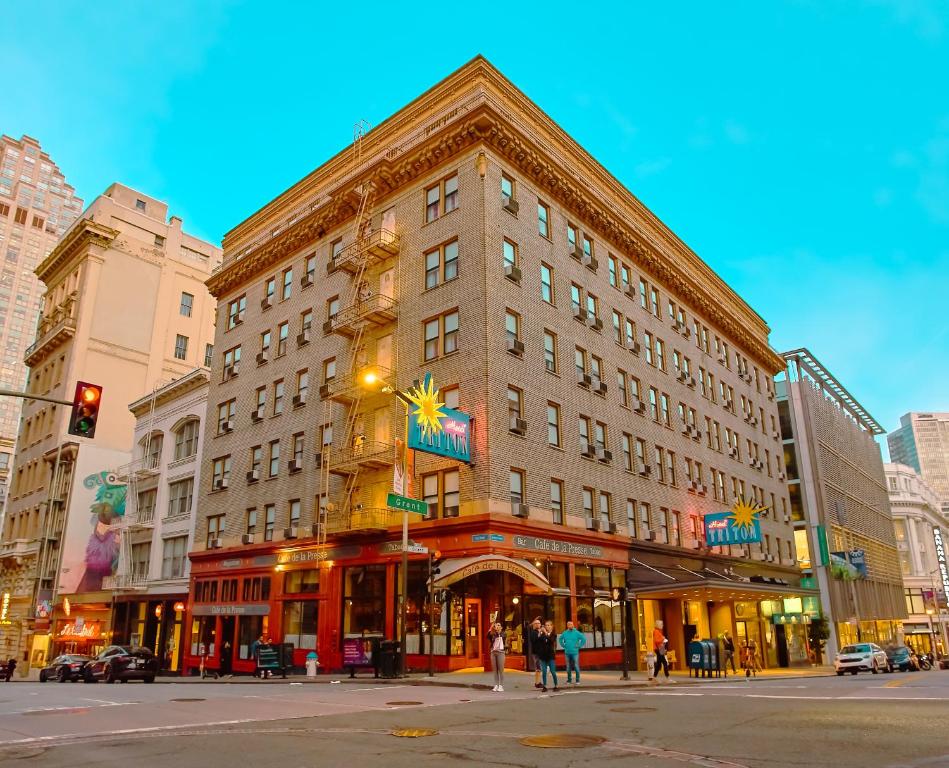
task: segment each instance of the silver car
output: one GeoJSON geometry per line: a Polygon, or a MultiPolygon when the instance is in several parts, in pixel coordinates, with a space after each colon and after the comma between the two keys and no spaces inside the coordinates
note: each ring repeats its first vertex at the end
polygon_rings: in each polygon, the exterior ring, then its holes
{"type": "Polygon", "coordinates": [[[859,643],[843,647],[838,653],[835,660],[835,669],[838,676],[842,676],[846,672],[856,675],[860,671],[871,671],[874,675],[881,671],[890,672],[890,665],[886,653],[882,648],[873,643],[859,643]]]}

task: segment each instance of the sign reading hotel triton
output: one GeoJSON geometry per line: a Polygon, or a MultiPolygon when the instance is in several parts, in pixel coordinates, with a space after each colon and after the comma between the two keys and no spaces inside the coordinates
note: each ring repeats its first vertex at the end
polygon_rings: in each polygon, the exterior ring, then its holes
{"type": "Polygon", "coordinates": [[[715,546],[738,545],[760,542],[762,538],[760,523],[760,515],[768,508],[759,506],[756,503],[738,499],[730,511],[706,514],[704,518],[706,531],[706,542],[708,546],[715,546]]]}
{"type": "Polygon", "coordinates": [[[439,391],[434,385],[431,373],[426,373],[422,383],[401,394],[409,405],[407,448],[445,457],[470,464],[470,435],[471,419],[469,415],[457,410],[447,408],[439,399],[439,391]]]}

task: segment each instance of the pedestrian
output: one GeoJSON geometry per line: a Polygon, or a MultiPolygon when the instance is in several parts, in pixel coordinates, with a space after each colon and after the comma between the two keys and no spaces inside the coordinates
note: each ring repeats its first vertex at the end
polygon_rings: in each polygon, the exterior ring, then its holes
{"type": "Polygon", "coordinates": [[[503,684],[504,680],[504,671],[506,655],[505,644],[505,637],[503,628],[500,622],[496,622],[492,627],[488,634],[488,638],[491,649],[491,661],[494,674],[495,686],[491,689],[496,692],[504,692],[503,684]]]}
{"type": "Polygon", "coordinates": [[[259,664],[259,651],[264,642],[264,636],[261,634],[258,638],[253,641],[250,646],[250,655],[255,664],[254,676],[257,677],[263,677],[262,676],[259,664]]]}
{"type": "Polygon", "coordinates": [[[586,645],[585,635],[576,629],[573,621],[567,621],[566,629],[558,638],[559,644],[564,651],[567,671],[567,685],[578,685],[580,681],[579,650],[586,645]],[[575,671],[576,681],[572,683],[572,676],[575,671]]]}
{"type": "Polygon", "coordinates": [[[534,687],[538,689],[542,687],[541,682],[541,670],[542,666],[539,654],[540,650],[540,636],[542,632],[542,621],[540,617],[536,617],[531,624],[529,631],[529,644],[534,671],[534,687]]]}
{"type": "Polygon", "coordinates": [[[724,660],[723,667],[725,670],[725,674],[727,677],[727,667],[730,663],[733,674],[737,674],[734,658],[735,652],[734,642],[730,635],[729,631],[725,630],[722,640],[722,644],[724,653],[724,660]]]}
{"type": "Polygon", "coordinates": [[[742,656],[742,665],[745,670],[745,674],[746,678],[750,678],[752,674],[756,674],[754,654],[753,648],[751,644],[752,641],[746,641],[743,647],[742,656]]]}
{"type": "Polygon", "coordinates": [[[220,664],[221,675],[229,677],[231,676],[232,663],[232,647],[229,640],[225,639],[222,645],[220,664]]]}
{"type": "Polygon", "coordinates": [[[541,630],[538,637],[538,655],[540,659],[542,675],[541,691],[547,693],[547,683],[548,671],[551,673],[554,691],[559,691],[559,683],[556,670],[557,635],[554,630],[552,621],[547,620],[541,630]]]}
{"type": "Polygon", "coordinates": [[[6,671],[4,681],[7,682],[12,681],[13,676],[17,665],[17,661],[14,657],[10,657],[6,664],[6,671]]]}
{"type": "Polygon", "coordinates": [[[758,656],[757,642],[752,636],[748,641],[748,646],[750,650],[752,666],[754,671],[761,671],[762,669],[758,656]]]}
{"type": "Polygon", "coordinates": [[[656,658],[653,672],[653,676],[658,682],[660,669],[664,670],[665,680],[670,681],[669,664],[666,657],[668,641],[663,632],[664,625],[662,620],[657,620],[654,625],[653,640],[653,648],[656,658]]]}

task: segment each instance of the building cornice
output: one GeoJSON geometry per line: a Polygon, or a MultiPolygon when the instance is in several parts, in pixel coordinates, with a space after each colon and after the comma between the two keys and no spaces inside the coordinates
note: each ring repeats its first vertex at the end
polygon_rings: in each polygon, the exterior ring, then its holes
{"type": "Polygon", "coordinates": [[[360,163],[350,148],[340,153],[226,235],[223,267],[206,282],[217,298],[235,289],[355,216],[359,184],[374,184],[376,206],[382,206],[386,198],[465,151],[483,145],[524,174],[545,198],[559,203],[577,219],[609,243],[616,253],[677,295],[710,324],[726,334],[772,374],[784,369],[784,361],[768,346],[768,325],[706,264],[628,190],[551,119],[484,59],[478,57],[364,136],[360,163]]]}
{"type": "Polygon", "coordinates": [[[156,409],[187,395],[210,384],[210,369],[198,368],[153,392],[140,398],[129,405],[130,412],[138,418],[149,412],[152,408],[153,401],[156,409]]]}
{"type": "Polygon", "coordinates": [[[82,249],[89,245],[96,246],[103,249],[108,248],[120,232],[90,219],[82,219],[73,226],[57,244],[46,259],[36,268],[35,273],[44,284],[49,285],[53,275],[74,258],[81,253],[82,249]]]}

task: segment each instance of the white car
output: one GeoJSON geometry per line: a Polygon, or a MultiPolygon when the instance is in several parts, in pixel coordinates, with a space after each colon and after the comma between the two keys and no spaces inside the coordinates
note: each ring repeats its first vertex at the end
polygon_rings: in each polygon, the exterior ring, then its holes
{"type": "Polygon", "coordinates": [[[836,675],[841,676],[846,672],[856,675],[860,671],[871,671],[874,675],[881,671],[890,672],[889,661],[885,651],[877,645],[872,643],[861,643],[844,646],[838,653],[835,660],[836,675]]]}

